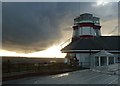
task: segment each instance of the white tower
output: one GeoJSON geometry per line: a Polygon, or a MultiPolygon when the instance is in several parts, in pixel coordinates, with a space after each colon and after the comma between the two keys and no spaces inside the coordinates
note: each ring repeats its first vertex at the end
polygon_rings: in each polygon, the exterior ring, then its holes
{"type": "Polygon", "coordinates": [[[92,16],[94,15],[87,13],[83,13],[85,14],[82,14],[78,17],[74,19],[73,33],[72,40],[73,41],[77,40],[75,39],[84,38],[97,37],[101,36],[100,27],[101,29],[100,22],[99,20],[101,20],[97,17],[92,16]]]}

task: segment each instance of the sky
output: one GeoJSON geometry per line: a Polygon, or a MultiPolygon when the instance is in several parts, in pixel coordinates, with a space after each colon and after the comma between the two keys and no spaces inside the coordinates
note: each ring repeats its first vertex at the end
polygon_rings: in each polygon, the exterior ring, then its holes
{"type": "Polygon", "coordinates": [[[90,13],[100,18],[101,20],[101,24],[102,28],[101,29],[102,35],[118,35],[118,9],[118,3],[116,2],[3,2],[2,5],[2,49],[0,50],[5,50],[13,52],[22,53],[32,53],[44,50],[49,48],[52,46],[57,46],[64,42],[72,36],[72,26],[74,22],[73,19],[83,13],[90,13]],[[116,27],[116,31],[114,33],[113,31],[116,27]]]}

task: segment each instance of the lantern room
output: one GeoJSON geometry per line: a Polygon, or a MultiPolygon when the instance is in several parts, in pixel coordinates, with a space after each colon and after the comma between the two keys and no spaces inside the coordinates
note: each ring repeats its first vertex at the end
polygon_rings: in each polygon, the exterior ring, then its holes
{"type": "Polygon", "coordinates": [[[100,19],[97,17],[92,16],[94,15],[87,13],[83,13],[85,14],[81,14],[78,18],[77,16],[74,20],[73,33],[72,39],[73,41],[79,38],[83,38],[96,37],[101,36],[100,27],[101,29],[100,23],[100,19]]]}

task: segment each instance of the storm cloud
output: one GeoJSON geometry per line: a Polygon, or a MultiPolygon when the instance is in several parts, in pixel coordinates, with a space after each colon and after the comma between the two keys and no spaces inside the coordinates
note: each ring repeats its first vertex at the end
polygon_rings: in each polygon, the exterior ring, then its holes
{"type": "Polygon", "coordinates": [[[71,37],[72,33],[72,29],[71,27],[73,24],[73,20],[75,17],[80,15],[80,13],[85,13],[85,12],[94,14],[96,16],[100,16],[98,17],[102,18],[103,22],[106,22],[110,20],[117,19],[117,14],[116,10],[117,6],[117,3],[112,3],[108,5],[104,6],[94,6],[95,2],[94,3],[84,2],[66,2],[68,3],[62,2],[64,3],[60,2],[45,2],[47,3],[41,2],[3,2],[2,6],[2,37],[3,43],[2,41],[3,47],[3,49],[19,52],[24,52],[27,50],[28,53],[30,49],[31,52],[39,51],[47,48],[55,44],[59,44],[59,43],[64,41],[70,37],[71,37]],[[104,11],[104,15],[102,14],[104,11]]]}

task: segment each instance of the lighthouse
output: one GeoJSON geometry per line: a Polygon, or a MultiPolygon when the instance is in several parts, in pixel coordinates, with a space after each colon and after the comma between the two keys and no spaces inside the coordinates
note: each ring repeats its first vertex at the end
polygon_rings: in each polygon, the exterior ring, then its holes
{"type": "Polygon", "coordinates": [[[91,14],[87,13],[83,13],[85,14],[82,14],[74,19],[74,20],[73,30],[72,41],[74,41],[80,38],[86,38],[97,37],[101,36],[101,34],[100,27],[101,29],[100,22],[100,18],[96,17],[91,14]]]}
{"type": "MultiPolygon", "coordinates": [[[[75,45],[71,47],[73,47],[77,46],[78,47],[82,47],[80,48],[85,47],[87,46],[79,46],[79,44],[80,44],[84,41],[88,39],[94,38],[98,38],[102,35],[101,34],[100,28],[101,30],[100,22],[100,18],[96,17],[92,14],[88,13],[83,13],[85,14],[82,14],[79,16],[75,18],[74,19],[73,31],[72,40],[70,44],[73,44],[75,45]],[[78,42],[79,41],[81,42],[78,44],[74,44],[74,43],[78,42]]],[[[81,51],[83,53],[77,53],[80,52],[79,50],[75,49],[74,49],[72,53],[70,49],[69,51],[68,49],[67,56],[68,57],[70,58],[68,59],[75,58],[78,60],[79,60],[79,65],[86,66],[86,64],[88,68],[90,66],[88,66],[90,63],[89,59],[90,61],[89,55],[90,57],[91,53],[84,53],[84,50],[81,51]]],[[[89,40],[88,42],[84,43],[85,44],[89,44],[89,40]]],[[[91,50],[87,51],[90,52],[90,51],[91,50]]]]}
{"type": "Polygon", "coordinates": [[[72,38],[71,37],[72,41],[69,44],[62,49],[61,48],[62,53],[67,53],[66,57],[64,58],[67,58],[67,63],[74,65],[75,64],[76,66],[76,64],[82,67],[87,68],[93,68],[99,66],[104,66],[112,64],[119,60],[120,56],[120,49],[118,49],[119,45],[120,36],[103,36],[101,35],[101,31],[100,18],[97,17],[92,14],[88,13],[84,13],[74,19],[73,31],[72,38]]]}

